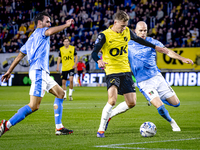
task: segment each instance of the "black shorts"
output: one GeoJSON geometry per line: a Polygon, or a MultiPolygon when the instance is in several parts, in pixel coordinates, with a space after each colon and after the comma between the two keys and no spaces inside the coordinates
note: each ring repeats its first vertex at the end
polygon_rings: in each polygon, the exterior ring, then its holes
{"type": "Polygon", "coordinates": [[[78,73],[79,78],[82,72],[83,74],[83,70],[79,70],[78,72],[77,70],[78,73]]]}
{"type": "Polygon", "coordinates": [[[74,69],[72,69],[68,71],[62,71],[61,79],[67,80],[68,76],[69,73],[69,76],[74,76],[74,69]]]}
{"type": "Polygon", "coordinates": [[[131,72],[127,72],[125,73],[111,74],[106,76],[107,90],[113,85],[115,85],[118,89],[118,94],[121,95],[128,93],[135,92],[136,92],[133,80],[132,79],[131,72]]]}

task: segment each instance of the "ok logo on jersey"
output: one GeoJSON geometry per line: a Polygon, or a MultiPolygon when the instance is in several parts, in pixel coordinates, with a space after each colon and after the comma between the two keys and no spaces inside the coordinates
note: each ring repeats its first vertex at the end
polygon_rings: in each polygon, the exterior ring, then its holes
{"type": "Polygon", "coordinates": [[[72,56],[64,56],[63,58],[64,60],[68,60],[71,59],[72,61],[72,56]]]}
{"type": "Polygon", "coordinates": [[[121,49],[115,48],[110,49],[110,55],[112,56],[123,55],[123,53],[127,53],[126,49],[127,45],[123,47],[122,45],[121,49]]]}

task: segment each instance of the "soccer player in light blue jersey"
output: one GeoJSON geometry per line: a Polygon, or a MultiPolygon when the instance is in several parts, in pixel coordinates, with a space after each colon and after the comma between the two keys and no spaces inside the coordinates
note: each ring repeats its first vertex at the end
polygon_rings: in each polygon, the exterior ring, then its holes
{"type": "Polygon", "coordinates": [[[51,24],[50,15],[44,11],[37,14],[34,19],[35,23],[37,27],[30,37],[28,39],[26,43],[21,47],[20,52],[11,65],[7,72],[2,76],[1,81],[8,80],[10,77],[12,72],[15,67],[24,57],[26,55],[28,56],[28,60],[30,64],[29,75],[31,82],[30,93],[29,91],[30,98],[30,102],[26,105],[18,110],[17,113],[12,116],[8,121],[2,120],[0,128],[0,137],[13,126],[23,120],[28,115],[39,109],[40,104],[44,95],[46,90],[56,96],[54,103],[54,110],[56,129],[56,135],[65,135],[73,133],[73,130],[66,129],[63,125],[61,121],[62,117],[63,105],[62,107],[63,102],[64,92],[62,88],[50,77],[49,73],[49,60],[50,40],[50,36],[63,30],[71,25],[75,21],[72,19],[67,20],[65,24],[58,26],[50,28],[51,24]]]}
{"type": "MultiPolygon", "coordinates": [[[[170,123],[171,126],[173,131],[181,131],[181,130],[175,121],[175,120],[170,117],[169,113],[165,107],[163,103],[174,107],[178,107],[180,104],[180,102],[177,96],[173,90],[165,80],[157,66],[156,61],[156,50],[152,48],[141,45],[131,40],[130,40],[128,44],[128,56],[131,68],[132,71],[136,79],[137,83],[137,85],[140,91],[145,97],[148,100],[149,104],[153,104],[156,107],[159,114],[170,123]]],[[[159,41],[147,36],[147,25],[145,22],[141,21],[137,23],[135,31],[137,36],[138,36],[144,39],[157,46],[164,47],[164,45],[160,42],[159,41]]],[[[183,63],[192,64],[193,64],[193,61],[187,58],[185,58],[179,55],[173,51],[169,49],[169,53],[167,55],[172,58],[181,60],[183,63]]]]}

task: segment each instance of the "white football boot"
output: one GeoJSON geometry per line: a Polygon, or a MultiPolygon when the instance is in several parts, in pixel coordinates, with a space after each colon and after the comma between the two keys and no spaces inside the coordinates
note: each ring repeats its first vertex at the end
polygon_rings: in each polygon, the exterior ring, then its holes
{"type": "Polygon", "coordinates": [[[174,119],[172,119],[170,123],[171,126],[173,131],[178,132],[176,131],[181,131],[180,127],[178,126],[174,119]]]}

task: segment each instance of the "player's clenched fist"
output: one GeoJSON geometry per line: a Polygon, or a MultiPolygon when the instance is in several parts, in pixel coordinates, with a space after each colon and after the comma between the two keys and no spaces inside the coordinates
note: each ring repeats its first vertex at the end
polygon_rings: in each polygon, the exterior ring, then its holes
{"type": "Polygon", "coordinates": [[[73,19],[70,19],[66,21],[66,23],[67,27],[68,27],[75,22],[74,21],[73,19]]]}

